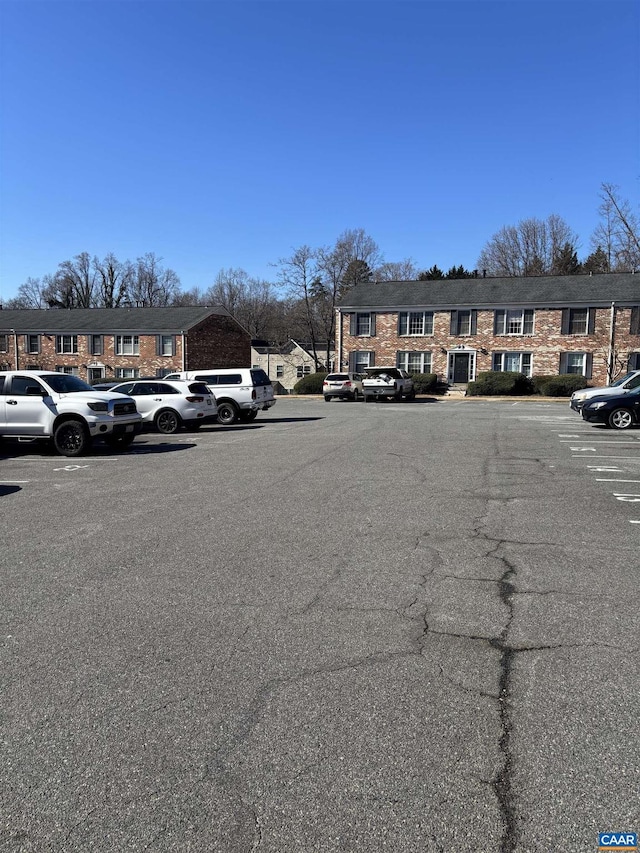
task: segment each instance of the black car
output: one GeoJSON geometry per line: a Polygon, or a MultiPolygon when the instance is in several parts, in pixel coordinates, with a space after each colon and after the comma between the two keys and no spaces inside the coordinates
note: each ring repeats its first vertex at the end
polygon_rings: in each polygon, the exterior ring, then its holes
{"type": "Polygon", "coordinates": [[[635,425],[640,424],[640,389],[635,389],[624,394],[611,396],[604,395],[596,397],[586,401],[581,410],[582,418],[591,423],[602,423],[612,428],[621,430],[628,429],[635,425]]]}

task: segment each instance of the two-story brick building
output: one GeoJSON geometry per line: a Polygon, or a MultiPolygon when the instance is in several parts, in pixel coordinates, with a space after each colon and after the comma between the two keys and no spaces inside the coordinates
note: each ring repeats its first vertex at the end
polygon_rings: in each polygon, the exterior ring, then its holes
{"type": "Polygon", "coordinates": [[[554,277],[486,278],[457,280],[370,282],[357,285],[346,294],[337,308],[336,368],[359,372],[371,365],[392,364],[417,373],[436,373],[441,381],[464,385],[482,371],[518,371],[530,376],[575,373],[583,375],[593,384],[607,384],[611,377],[629,369],[640,369],[640,274],[604,274],[554,277]]]}
{"type": "Polygon", "coordinates": [[[209,307],[195,306],[191,307],[60,309],[38,309],[0,310],[0,370],[17,369],[44,369],[73,373],[90,382],[161,376],[171,372],[204,367],[249,367],[251,362],[250,335],[222,306],[209,307]]]}

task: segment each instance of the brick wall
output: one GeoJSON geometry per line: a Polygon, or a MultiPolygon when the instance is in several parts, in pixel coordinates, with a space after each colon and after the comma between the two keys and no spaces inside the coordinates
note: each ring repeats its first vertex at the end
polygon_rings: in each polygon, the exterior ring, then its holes
{"type": "MultiPolygon", "coordinates": [[[[447,380],[448,352],[460,346],[476,350],[476,371],[480,372],[492,369],[492,356],[494,352],[532,352],[532,375],[559,374],[561,352],[586,352],[592,355],[592,375],[589,381],[593,385],[607,384],[607,357],[609,345],[611,313],[609,308],[595,309],[594,334],[562,335],[562,309],[535,309],[534,335],[494,335],[494,310],[477,310],[477,334],[456,336],[450,334],[451,311],[434,311],[433,335],[421,336],[398,336],[398,312],[376,312],[375,336],[351,336],[349,315],[340,315],[342,326],[342,370],[347,368],[349,354],[354,351],[375,351],[375,364],[395,365],[397,351],[427,351],[432,353],[432,370],[443,381],[447,380]]],[[[640,335],[630,335],[631,308],[617,308],[615,320],[615,350],[623,364],[622,371],[626,370],[629,354],[640,351],[640,335]]]]}
{"type": "Polygon", "coordinates": [[[191,329],[187,340],[185,369],[240,367],[251,367],[251,339],[249,333],[240,326],[232,317],[221,315],[212,315],[191,329]]]}

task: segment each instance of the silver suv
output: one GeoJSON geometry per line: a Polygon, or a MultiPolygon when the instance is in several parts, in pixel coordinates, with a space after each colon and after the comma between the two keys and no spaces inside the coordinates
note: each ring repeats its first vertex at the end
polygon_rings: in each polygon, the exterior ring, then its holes
{"type": "Polygon", "coordinates": [[[363,398],[362,375],[357,373],[330,373],[325,378],[323,382],[323,394],[325,402],[330,402],[331,398],[336,398],[354,401],[359,401],[363,398]]]}
{"type": "Polygon", "coordinates": [[[576,412],[580,412],[586,401],[595,397],[621,395],[625,394],[629,391],[634,390],[640,387],[640,370],[634,370],[623,376],[608,386],[582,389],[574,392],[570,400],[570,408],[576,412]]]}

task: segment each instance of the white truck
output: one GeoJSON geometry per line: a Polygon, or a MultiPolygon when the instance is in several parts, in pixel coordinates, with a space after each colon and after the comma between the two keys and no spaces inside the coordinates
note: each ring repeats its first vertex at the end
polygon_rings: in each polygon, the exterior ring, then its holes
{"type": "Polygon", "coordinates": [[[395,366],[377,366],[365,368],[362,383],[363,395],[365,403],[379,399],[410,400],[415,399],[415,390],[411,375],[406,371],[395,366]]]}
{"type": "Polygon", "coordinates": [[[142,427],[142,419],[132,398],[120,394],[97,391],[77,376],[51,371],[18,371],[0,372],[0,438],[14,438],[20,441],[51,440],[57,452],[68,457],[80,456],[87,452],[95,439],[100,439],[110,446],[123,449],[129,446],[142,427]]]}

